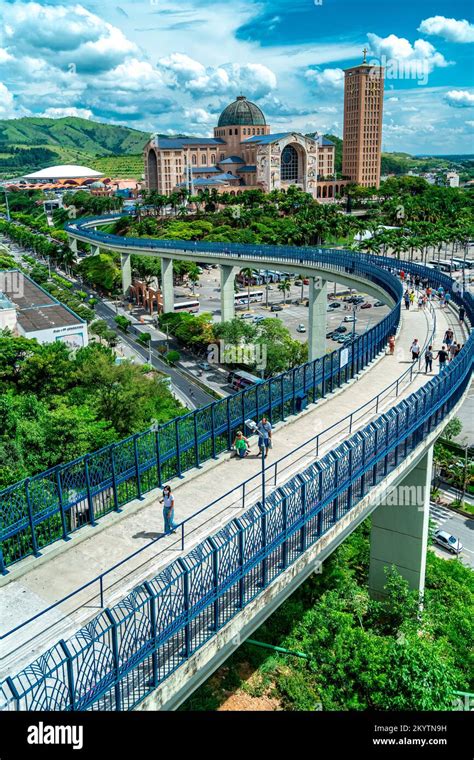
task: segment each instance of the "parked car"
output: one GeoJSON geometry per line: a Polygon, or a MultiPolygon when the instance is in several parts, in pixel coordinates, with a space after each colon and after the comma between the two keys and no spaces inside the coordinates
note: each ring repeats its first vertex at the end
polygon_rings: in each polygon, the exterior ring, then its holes
{"type": "Polygon", "coordinates": [[[384,303],[382,301],[378,300],[374,302],[374,307],[380,307],[384,306],[384,303]]]}
{"type": "Polygon", "coordinates": [[[256,323],[260,322],[265,319],[265,316],[261,315],[256,315],[258,316],[253,317],[253,321],[256,323]]]}
{"type": "Polygon", "coordinates": [[[271,307],[271,312],[275,312],[283,310],[283,306],[282,306],[278,304],[273,304],[271,307]]]}
{"type": "Polygon", "coordinates": [[[446,549],[448,551],[454,554],[459,554],[463,550],[463,546],[459,539],[456,538],[446,531],[439,530],[435,532],[433,538],[434,542],[446,549]]]}
{"type": "Polygon", "coordinates": [[[334,309],[341,308],[341,304],[338,302],[334,302],[330,304],[329,304],[327,308],[330,309],[334,309]]]}
{"type": "Polygon", "coordinates": [[[372,308],[372,304],[368,302],[361,304],[361,309],[367,309],[372,308]]]}
{"type": "Polygon", "coordinates": [[[338,334],[333,331],[331,331],[326,334],[326,339],[334,339],[334,337],[338,334]]]}
{"type": "Polygon", "coordinates": [[[305,285],[309,285],[309,280],[308,278],[304,278],[303,280],[303,284],[305,285]]]}
{"type": "Polygon", "coordinates": [[[253,319],[253,315],[249,313],[245,313],[240,315],[240,319],[253,319]]]}
{"type": "Polygon", "coordinates": [[[198,365],[199,368],[205,371],[207,371],[211,370],[211,365],[206,361],[202,361],[204,362],[200,362],[198,365]]]}
{"type": "Polygon", "coordinates": [[[341,325],[337,327],[335,331],[337,333],[344,333],[348,330],[347,329],[345,326],[341,325]]]}
{"type": "Polygon", "coordinates": [[[295,280],[294,283],[295,286],[301,286],[302,282],[301,280],[295,280]]]}
{"type": "Polygon", "coordinates": [[[357,317],[356,317],[353,315],[345,315],[343,321],[347,323],[352,322],[357,322],[357,317]]]}
{"type": "Polygon", "coordinates": [[[304,333],[306,332],[306,328],[304,324],[303,323],[299,323],[296,329],[296,331],[299,333],[304,333]]]}

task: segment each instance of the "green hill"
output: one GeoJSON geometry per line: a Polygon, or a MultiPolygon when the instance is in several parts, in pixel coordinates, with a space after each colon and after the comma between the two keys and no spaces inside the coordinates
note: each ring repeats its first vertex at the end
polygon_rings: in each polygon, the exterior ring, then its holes
{"type": "MultiPolygon", "coordinates": [[[[125,176],[141,176],[143,169],[138,166],[138,159],[149,137],[148,133],[122,126],[105,124],[75,117],[67,117],[58,119],[35,117],[26,117],[21,119],[0,120],[0,178],[15,177],[53,164],[68,163],[78,163],[88,165],[94,168],[98,160],[105,158],[127,157],[128,161],[124,164],[125,176]]],[[[119,160],[116,172],[122,166],[119,160]]],[[[115,168],[112,160],[111,169],[115,168]]],[[[104,168],[98,167],[108,173],[104,168]]]]}

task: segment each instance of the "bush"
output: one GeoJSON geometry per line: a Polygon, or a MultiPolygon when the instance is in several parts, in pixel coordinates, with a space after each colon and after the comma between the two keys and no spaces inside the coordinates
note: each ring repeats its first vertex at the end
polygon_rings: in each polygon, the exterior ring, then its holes
{"type": "Polygon", "coordinates": [[[119,328],[125,332],[127,332],[128,328],[131,324],[131,321],[129,320],[125,317],[121,315],[119,315],[114,318],[115,322],[119,328]]]}
{"type": "Polygon", "coordinates": [[[180,359],[180,355],[178,351],[174,350],[171,350],[166,353],[164,357],[169,364],[175,364],[180,359]]]}

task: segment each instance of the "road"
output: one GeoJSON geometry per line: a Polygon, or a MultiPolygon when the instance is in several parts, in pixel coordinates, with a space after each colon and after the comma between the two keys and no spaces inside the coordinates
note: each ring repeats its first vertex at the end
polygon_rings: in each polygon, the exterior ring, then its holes
{"type": "MultiPolygon", "coordinates": [[[[463,550],[459,556],[459,561],[468,566],[474,569],[474,519],[466,517],[441,506],[432,503],[430,506],[430,518],[435,525],[437,530],[441,529],[451,534],[460,540],[463,545],[463,550]]],[[[437,545],[434,545],[430,548],[440,557],[447,559],[452,559],[456,556],[437,545]]]]}

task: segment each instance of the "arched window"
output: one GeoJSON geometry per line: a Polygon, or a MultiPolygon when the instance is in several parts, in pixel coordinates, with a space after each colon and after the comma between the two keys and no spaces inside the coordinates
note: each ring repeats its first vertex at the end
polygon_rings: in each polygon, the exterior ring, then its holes
{"type": "Polygon", "coordinates": [[[215,154],[211,154],[211,165],[214,165],[216,160],[216,156],[215,154]]]}
{"type": "Polygon", "coordinates": [[[238,129],[236,127],[234,131],[235,135],[239,134],[238,133],[238,129]]]}
{"type": "Polygon", "coordinates": [[[325,198],[327,197],[327,187],[325,184],[323,187],[322,193],[322,197],[325,198]]]}
{"type": "Polygon", "coordinates": [[[321,188],[322,187],[318,186],[317,191],[317,198],[321,198],[321,188]]]}
{"type": "Polygon", "coordinates": [[[243,134],[246,135],[247,133],[247,132],[246,128],[243,128],[243,134]]]}
{"type": "Polygon", "coordinates": [[[225,157],[225,155],[226,154],[222,153],[220,155],[220,161],[223,161],[225,157]]]}
{"type": "Polygon", "coordinates": [[[331,185],[329,185],[328,190],[328,197],[331,198],[333,197],[333,186],[331,185]]]}
{"type": "Polygon", "coordinates": [[[255,128],[252,129],[252,134],[255,135],[255,128]]]}
{"type": "Polygon", "coordinates": [[[287,145],[283,150],[281,156],[281,177],[282,181],[298,181],[298,155],[296,149],[291,145],[287,145]]]}
{"type": "Polygon", "coordinates": [[[207,161],[207,157],[205,153],[201,155],[201,165],[204,166],[205,166],[207,161]]]}
{"type": "Polygon", "coordinates": [[[192,157],[192,164],[195,165],[197,164],[197,158],[195,154],[193,154],[192,157]]]}
{"type": "Polygon", "coordinates": [[[232,135],[232,129],[229,129],[229,135],[232,135]]]}
{"type": "Polygon", "coordinates": [[[153,149],[148,152],[148,189],[152,190],[157,189],[158,185],[158,169],[156,153],[153,149]]]}

